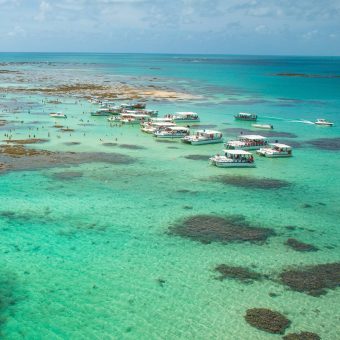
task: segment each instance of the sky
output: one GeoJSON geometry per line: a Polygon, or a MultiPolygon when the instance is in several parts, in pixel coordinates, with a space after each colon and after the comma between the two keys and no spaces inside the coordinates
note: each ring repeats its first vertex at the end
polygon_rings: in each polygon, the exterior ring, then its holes
{"type": "Polygon", "coordinates": [[[29,52],[112,52],[165,53],[192,53],[274,55],[340,55],[340,0],[0,0],[0,52],[29,52]]]}

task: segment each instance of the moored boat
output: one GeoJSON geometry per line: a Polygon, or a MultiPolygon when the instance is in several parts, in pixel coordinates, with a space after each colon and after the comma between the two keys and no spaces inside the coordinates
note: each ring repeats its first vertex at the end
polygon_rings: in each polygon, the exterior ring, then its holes
{"type": "Polygon", "coordinates": [[[173,121],[178,123],[183,122],[199,122],[200,120],[198,114],[194,112],[176,112],[175,114],[171,114],[164,116],[167,118],[171,118],[173,121]]]}
{"type": "Polygon", "coordinates": [[[259,135],[240,135],[237,140],[231,140],[226,143],[225,144],[226,149],[231,150],[231,149],[252,150],[257,150],[268,145],[268,141],[267,141],[266,137],[259,135]]]}
{"type": "Polygon", "coordinates": [[[67,118],[67,115],[61,112],[57,112],[55,113],[50,113],[49,116],[55,118],[67,118]]]}
{"type": "Polygon", "coordinates": [[[101,109],[100,109],[94,112],[91,112],[91,116],[110,116],[111,114],[110,109],[108,108],[103,108],[101,109]]]}
{"type": "Polygon", "coordinates": [[[330,127],[334,125],[335,124],[324,119],[319,118],[319,120],[318,118],[314,124],[322,126],[326,126],[330,127]]]}
{"type": "Polygon", "coordinates": [[[141,124],[141,131],[151,134],[156,133],[154,132],[159,131],[168,127],[176,126],[176,124],[172,122],[155,122],[149,121],[151,122],[146,122],[141,124]]]}
{"type": "Polygon", "coordinates": [[[257,115],[255,114],[248,113],[242,112],[237,114],[233,117],[237,120],[250,121],[256,121],[257,119],[257,115]]]}
{"type": "Polygon", "coordinates": [[[189,129],[185,127],[175,126],[171,126],[154,132],[154,136],[158,138],[182,138],[187,135],[188,135],[190,131],[189,129]]]}
{"type": "Polygon", "coordinates": [[[252,154],[251,153],[244,150],[224,150],[224,155],[216,155],[212,157],[209,159],[212,164],[218,167],[229,168],[238,168],[251,167],[255,167],[254,159],[252,154]]]}
{"type": "Polygon", "coordinates": [[[284,144],[278,143],[269,143],[267,147],[263,148],[261,148],[257,151],[257,155],[258,154],[265,157],[272,158],[291,157],[292,155],[292,148],[289,146],[284,144]]]}
{"type": "Polygon", "coordinates": [[[139,124],[147,121],[150,119],[150,115],[131,113],[122,113],[120,116],[120,121],[121,123],[132,124],[139,124]]]}
{"type": "Polygon", "coordinates": [[[219,143],[223,142],[223,137],[221,132],[212,130],[197,130],[194,135],[186,136],[180,140],[182,140],[182,142],[194,145],[198,145],[209,144],[219,143]]]}

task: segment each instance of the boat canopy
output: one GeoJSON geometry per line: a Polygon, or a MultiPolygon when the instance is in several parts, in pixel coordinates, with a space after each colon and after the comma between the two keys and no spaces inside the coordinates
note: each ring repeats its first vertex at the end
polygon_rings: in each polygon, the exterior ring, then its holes
{"type": "Polygon", "coordinates": [[[176,112],[175,115],[180,116],[191,116],[195,117],[199,115],[198,114],[194,112],[176,112]]]}
{"type": "Polygon", "coordinates": [[[177,126],[171,126],[167,128],[170,130],[175,131],[189,131],[189,128],[177,126]]]}
{"type": "Polygon", "coordinates": [[[201,134],[208,134],[206,135],[214,134],[218,134],[218,135],[222,133],[220,131],[210,130],[196,130],[196,133],[201,134]]]}
{"type": "Polygon", "coordinates": [[[239,137],[240,139],[255,140],[265,140],[266,138],[266,137],[259,135],[240,135],[239,137]]]}
{"type": "Polygon", "coordinates": [[[226,153],[232,155],[251,155],[253,154],[249,152],[244,150],[222,150],[226,153]]]}
{"type": "Polygon", "coordinates": [[[291,149],[291,147],[285,144],[277,143],[270,143],[270,146],[275,148],[286,149],[291,149]]]}

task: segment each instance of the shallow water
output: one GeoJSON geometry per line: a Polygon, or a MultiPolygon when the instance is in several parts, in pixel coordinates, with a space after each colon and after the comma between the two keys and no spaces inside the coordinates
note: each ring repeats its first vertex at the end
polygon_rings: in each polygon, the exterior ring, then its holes
{"type": "Polygon", "coordinates": [[[130,164],[83,162],[78,165],[61,164],[31,171],[10,171],[0,174],[0,226],[1,234],[0,253],[0,330],[2,338],[11,339],[121,338],[274,339],[279,337],[253,328],[245,322],[244,316],[248,308],[269,308],[285,314],[292,322],[287,332],[309,331],[318,333],[324,339],[336,339],[338,333],[339,289],[328,291],[326,295],[315,297],[290,290],[275,280],[283,269],[292,266],[338,262],[340,233],[338,227],[340,182],[336,179],[340,169],[339,150],[319,149],[307,141],[323,138],[338,138],[340,134],[340,78],[301,78],[274,76],[278,73],[340,74],[340,58],[231,57],[211,56],[60,54],[0,54],[0,69],[16,70],[23,74],[0,74],[1,87],[18,85],[35,87],[72,82],[109,82],[124,81],[138,85],[153,84],[201,95],[201,99],[190,102],[148,102],[148,107],[158,109],[161,115],[175,111],[198,111],[203,125],[212,124],[225,131],[225,138],[235,137],[239,132],[230,128],[252,129],[250,123],[233,121],[233,114],[243,110],[258,113],[261,122],[274,124],[275,131],[290,132],[292,136],[270,138],[301,143],[291,159],[267,159],[256,157],[257,168],[251,169],[220,169],[209,166],[203,158],[221,152],[223,145],[190,146],[179,142],[159,143],[150,135],[142,134],[137,126],[111,126],[104,117],[91,117],[89,113],[97,107],[79,98],[0,92],[0,118],[9,121],[0,131],[1,140],[9,133],[13,139],[48,138],[50,142],[26,146],[57,152],[110,152],[132,156],[137,162],[130,164]],[[206,244],[171,234],[169,228],[184,219],[196,215],[230,216],[241,215],[254,226],[274,229],[276,233],[263,244],[214,242],[206,244]],[[215,266],[222,264],[251,268],[273,279],[246,284],[235,280],[216,280],[215,266]],[[215,179],[222,175],[287,180],[290,186],[266,189],[229,184],[215,179]],[[320,251],[300,253],[284,245],[289,236],[318,247],[320,251]],[[335,128],[321,128],[308,123],[320,117],[334,121],[335,128]],[[53,111],[64,111],[69,117],[65,120],[52,120],[47,115],[53,111]],[[75,131],[63,132],[54,124],[60,124],[75,131]],[[47,103],[58,98],[62,104],[47,103]],[[144,146],[140,150],[130,145],[144,146]]]}

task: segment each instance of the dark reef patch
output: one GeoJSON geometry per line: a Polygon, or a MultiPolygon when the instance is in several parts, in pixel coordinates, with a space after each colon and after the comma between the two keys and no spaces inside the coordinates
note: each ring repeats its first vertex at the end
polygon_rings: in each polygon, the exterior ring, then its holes
{"type": "Polygon", "coordinates": [[[285,246],[286,245],[293,249],[297,251],[304,252],[313,252],[318,251],[318,248],[313,245],[304,243],[293,238],[290,238],[285,242],[285,246]]]}
{"type": "Polygon", "coordinates": [[[283,340],[319,340],[321,339],[319,335],[315,333],[309,332],[303,332],[299,333],[290,333],[284,336],[283,335],[283,340]]]}
{"type": "Polygon", "coordinates": [[[16,288],[16,279],[14,275],[7,273],[1,271],[0,274],[0,337],[2,337],[2,333],[1,330],[2,326],[6,323],[7,319],[6,314],[7,316],[8,310],[8,309],[13,308],[13,307],[16,303],[15,297],[14,296],[16,288]]]}
{"type": "Polygon", "coordinates": [[[287,77],[308,78],[340,78],[340,75],[334,74],[315,74],[297,73],[277,73],[272,75],[276,76],[287,77]]]}
{"type": "Polygon", "coordinates": [[[328,264],[324,264],[312,266],[308,266],[295,269],[287,270],[283,271],[280,275],[280,279],[281,283],[288,286],[292,289],[296,291],[305,293],[314,296],[319,296],[327,293],[327,289],[333,289],[337,288],[340,284],[340,263],[332,263],[328,264]]]}
{"type": "Polygon", "coordinates": [[[74,142],[70,141],[72,142],[66,142],[62,144],[69,146],[79,145],[82,143],[78,142],[72,141],[74,142]]]}
{"type": "Polygon", "coordinates": [[[31,138],[33,139],[29,139],[13,140],[11,139],[3,140],[3,142],[15,144],[25,145],[26,144],[32,144],[45,143],[49,141],[49,139],[45,139],[31,138]]]}
{"type": "Polygon", "coordinates": [[[232,242],[241,242],[262,243],[267,240],[268,237],[275,235],[274,229],[250,226],[243,216],[235,216],[235,215],[224,217],[205,215],[196,215],[187,218],[179,222],[173,226],[169,227],[169,232],[170,234],[179,236],[206,244],[213,242],[220,242],[225,244],[232,242]]]}
{"type": "Polygon", "coordinates": [[[176,139],[172,140],[169,139],[155,138],[155,141],[161,143],[177,143],[178,141],[176,139]]]}
{"type": "Polygon", "coordinates": [[[109,142],[105,142],[101,144],[104,146],[111,147],[113,147],[119,145],[117,143],[109,142]]]}
{"type": "Polygon", "coordinates": [[[190,160],[208,161],[209,157],[210,156],[205,155],[194,154],[190,155],[187,155],[183,157],[190,160]]]}
{"type": "Polygon", "coordinates": [[[283,334],[291,322],[285,316],[278,312],[263,308],[253,308],[246,311],[245,320],[252,326],[256,328],[270,333],[279,334],[283,334]]]}
{"type": "Polygon", "coordinates": [[[71,180],[75,179],[80,178],[83,176],[83,173],[79,171],[65,171],[63,172],[54,173],[53,175],[53,178],[57,180],[71,180]]]}
{"type": "Polygon", "coordinates": [[[262,275],[247,268],[243,267],[231,266],[223,264],[216,266],[215,270],[221,274],[220,276],[215,279],[221,280],[228,279],[234,279],[247,283],[251,283],[255,280],[260,280],[262,279],[262,275]]]}
{"type": "MultiPolygon", "coordinates": [[[[294,134],[289,132],[271,131],[264,131],[260,130],[262,131],[256,134],[259,134],[265,137],[274,137],[293,138],[297,138],[298,136],[294,134]]],[[[242,135],[241,134],[247,135],[245,134],[255,134],[255,132],[258,132],[258,130],[254,130],[239,128],[227,128],[222,130],[226,133],[229,135],[232,134],[242,135]]]]}
{"type": "Polygon", "coordinates": [[[323,138],[306,141],[306,143],[311,145],[318,149],[333,151],[339,151],[340,149],[340,137],[335,137],[337,138],[323,138]]]}
{"type": "Polygon", "coordinates": [[[119,147],[124,149],[137,150],[145,150],[146,148],[146,147],[138,145],[130,144],[119,144],[119,147]]]}
{"type": "Polygon", "coordinates": [[[166,148],[171,149],[180,149],[177,147],[173,146],[169,146],[166,148]]]}
{"type": "Polygon", "coordinates": [[[7,169],[18,170],[33,170],[45,168],[50,168],[68,165],[77,165],[85,163],[94,163],[92,162],[115,164],[131,164],[135,162],[135,159],[127,155],[116,153],[92,152],[54,152],[43,150],[27,148],[22,145],[13,145],[8,144],[4,145],[0,145],[0,163],[5,164],[7,169]]]}
{"type": "Polygon", "coordinates": [[[231,185],[237,187],[247,188],[252,189],[261,189],[265,190],[278,189],[288,187],[292,184],[287,181],[283,180],[267,178],[259,178],[247,176],[231,175],[221,175],[219,176],[211,177],[212,181],[221,183],[227,185],[231,185]]]}
{"type": "Polygon", "coordinates": [[[198,124],[194,124],[190,126],[191,128],[196,129],[212,129],[217,127],[217,125],[212,124],[208,124],[202,125],[204,124],[200,125],[198,124]]]}

